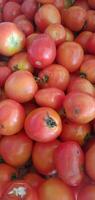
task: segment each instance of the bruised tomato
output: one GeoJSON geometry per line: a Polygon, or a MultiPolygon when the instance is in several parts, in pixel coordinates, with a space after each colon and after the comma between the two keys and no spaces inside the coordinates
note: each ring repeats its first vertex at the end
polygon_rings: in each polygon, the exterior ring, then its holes
{"type": "Polygon", "coordinates": [[[88,1],[86,0],[76,0],[74,3],[75,6],[79,6],[85,9],[85,10],[89,10],[89,8],[88,1]]]}
{"type": "Polygon", "coordinates": [[[95,83],[95,59],[93,58],[88,60],[87,60],[82,63],[80,67],[80,75],[88,79],[91,83],[95,83]]]}
{"type": "Polygon", "coordinates": [[[59,115],[56,111],[49,107],[41,107],[43,108],[38,108],[33,111],[26,117],[25,124],[25,130],[28,136],[32,139],[39,142],[48,142],[53,140],[59,136],[62,130],[62,124],[61,119],[59,115]],[[36,124],[36,126],[33,125],[36,124]]]}
{"type": "Polygon", "coordinates": [[[71,141],[66,141],[68,142],[61,143],[55,151],[55,165],[58,172],[59,177],[67,184],[71,186],[75,186],[79,185],[82,181],[83,177],[84,159],[84,154],[80,146],[77,142],[71,141]]]}
{"type": "Polygon", "coordinates": [[[38,189],[41,185],[41,183],[42,185],[44,181],[45,183],[45,179],[38,174],[36,173],[28,172],[30,173],[28,173],[24,176],[24,180],[26,180],[31,186],[32,187],[36,189],[38,189]]]}
{"type": "Polygon", "coordinates": [[[95,32],[95,22],[94,24],[95,20],[95,10],[90,10],[90,8],[87,12],[86,17],[86,21],[84,26],[84,30],[88,31],[95,32]]]}

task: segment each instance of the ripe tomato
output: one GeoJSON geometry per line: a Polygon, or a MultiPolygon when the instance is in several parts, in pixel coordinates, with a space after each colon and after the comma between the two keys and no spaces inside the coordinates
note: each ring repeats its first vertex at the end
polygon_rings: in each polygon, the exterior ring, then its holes
{"type": "Polygon", "coordinates": [[[29,46],[29,44],[30,46],[32,42],[36,37],[39,33],[35,32],[31,34],[26,38],[26,45],[27,49],[29,46]]]}
{"type": "Polygon", "coordinates": [[[42,185],[44,181],[45,183],[45,179],[40,176],[39,174],[30,172],[28,173],[24,176],[24,180],[26,180],[29,184],[30,185],[34,188],[37,189],[41,186],[41,183],[42,185]]]}
{"type": "Polygon", "coordinates": [[[68,120],[64,120],[63,118],[63,124],[62,122],[63,128],[62,132],[60,136],[60,137],[63,142],[66,141],[72,140],[77,142],[81,145],[83,145],[86,139],[86,137],[87,137],[89,136],[91,132],[91,128],[90,124],[86,124],[80,125],[76,123],[74,123],[68,120]]]}
{"type": "Polygon", "coordinates": [[[0,134],[5,135],[11,135],[15,134],[20,131],[23,127],[23,125],[25,117],[25,112],[23,106],[21,105],[17,102],[13,100],[7,99],[0,102],[0,134]]]}
{"type": "Polygon", "coordinates": [[[0,87],[4,86],[6,80],[9,76],[11,73],[11,69],[10,69],[6,66],[0,66],[0,87]]]}
{"type": "Polygon", "coordinates": [[[33,20],[35,14],[37,10],[38,6],[37,2],[34,0],[24,0],[21,5],[21,10],[23,14],[28,18],[26,19],[33,20]]]}
{"type": "Polygon", "coordinates": [[[95,0],[88,0],[88,5],[93,9],[95,9],[95,0]]]}
{"type": "Polygon", "coordinates": [[[67,87],[69,83],[70,77],[69,73],[67,69],[61,65],[57,64],[53,64],[40,71],[39,76],[38,74],[38,78],[40,78],[40,82],[39,83],[41,88],[49,88],[53,87],[57,88],[61,90],[66,90],[67,87]]]}
{"type": "Polygon", "coordinates": [[[95,181],[95,167],[94,169],[95,161],[95,143],[93,144],[89,147],[89,148],[86,153],[86,162],[85,160],[86,171],[90,178],[95,181]]]}
{"type": "Polygon", "coordinates": [[[10,75],[6,81],[5,86],[5,91],[8,97],[17,101],[21,103],[26,102],[30,100],[32,100],[32,99],[34,96],[38,88],[38,87],[35,80],[33,76],[30,72],[26,71],[20,71],[22,70],[15,72],[10,75]]]}
{"type": "Polygon", "coordinates": [[[45,34],[38,34],[32,42],[31,45],[28,46],[28,53],[31,64],[35,67],[39,68],[43,68],[53,63],[54,60],[56,55],[56,48],[55,44],[53,40],[48,34],[44,33],[45,34]]]}
{"type": "Polygon", "coordinates": [[[8,66],[12,71],[22,70],[26,70],[32,72],[33,72],[33,67],[30,62],[28,56],[27,52],[21,52],[17,54],[16,54],[9,59],[8,66]]]}
{"type": "Polygon", "coordinates": [[[63,105],[67,118],[76,123],[83,124],[85,124],[91,121],[95,118],[95,102],[94,97],[91,96],[85,93],[77,92],[70,92],[70,93],[66,95],[64,100],[63,105]]]}
{"type": "Polygon", "coordinates": [[[95,185],[93,184],[87,184],[86,186],[82,188],[78,196],[77,200],[94,200],[95,198],[95,185]]]}
{"type": "Polygon", "coordinates": [[[95,33],[91,34],[87,42],[86,47],[89,53],[94,54],[95,56],[95,34],[93,34],[95,33]]]}
{"type": "Polygon", "coordinates": [[[47,180],[46,179],[45,183],[42,184],[39,190],[39,191],[38,195],[41,200],[60,200],[58,199],[63,200],[63,199],[66,200],[74,200],[73,192],[72,191],[69,187],[69,186],[64,183],[64,182],[57,178],[51,178],[47,180]]]}
{"type": "Polygon", "coordinates": [[[0,54],[7,56],[11,56],[19,52],[24,48],[25,44],[25,34],[24,36],[23,32],[20,31],[14,23],[8,22],[2,22],[4,23],[0,23],[0,54]]]}
{"type": "Polygon", "coordinates": [[[25,130],[28,136],[32,139],[39,142],[48,142],[53,140],[59,136],[62,130],[62,126],[61,119],[60,117],[56,111],[48,107],[41,107],[43,108],[38,108],[33,111],[26,117],[25,124],[25,130]],[[33,125],[36,124],[36,126],[33,125]]]}
{"type": "Polygon", "coordinates": [[[95,59],[90,59],[88,60],[83,62],[80,67],[80,75],[81,75],[86,78],[92,83],[95,83],[95,59]]]}
{"type": "Polygon", "coordinates": [[[88,31],[95,32],[95,23],[94,25],[95,17],[95,10],[90,10],[90,8],[87,12],[86,17],[86,22],[84,26],[84,30],[88,31]]]}
{"type": "Polygon", "coordinates": [[[55,151],[55,164],[59,177],[67,184],[71,186],[75,186],[79,185],[82,181],[83,177],[84,158],[84,154],[80,146],[77,142],[71,141],[66,141],[68,142],[61,143],[55,151]]]}
{"type": "Polygon", "coordinates": [[[5,163],[0,163],[0,184],[4,183],[2,182],[7,182],[14,179],[15,177],[16,179],[16,173],[17,175],[16,169],[9,165],[5,163]]]}
{"type": "Polygon", "coordinates": [[[20,19],[19,21],[17,17],[16,19],[15,17],[14,22],[17,26],[19,29],[20,30],[27,36],[33,33],[34,32],[34,28],[33,23],[32,24],[29,20],[25,19],[20,19]]]}
{"type": "Polygon", "coordinates": [[[55,149],[59,146],[60,142],[57,140],[53,140],[55,141],[44,143],[36,143],[34,146],[32,154],[32,160],[34,165],[38,172],[44,175],[51,175],[57,172],[56,171],[54,160],[54,155],[55,149]],[[40,154],[40,158],[39,160],[39,156],[40,154]]]}
{"type": "Polygon", "coordinates": [[[75,6],[79,6],[85,9],[85,10],[89,10],[89,8],[88,1],[86,0],[76,0],[74,3],[75,6]]]}
{"type": "Polygon", "coordinates": [[[31,155],[32,151],[32,140],[30,140],[27,136],[24,131],[21,132],[12,136],[7,136],[3,137],[0,141],[0,150],[2,158],[6,161],[5,162],[15,167],[18,167],[23,165],[27,162],[31,155]]]}
{"type": "Polygon", "coordinates": [[[58,47],[57,52],[57,62],[62,65],[67,69],[68,69],[69,72],[73,72],[79,69],[80,66],[82,62],[84,57],[84,53],[82,48],[78,43],[74,42],[65,42],[63,43],[58,47]]]}

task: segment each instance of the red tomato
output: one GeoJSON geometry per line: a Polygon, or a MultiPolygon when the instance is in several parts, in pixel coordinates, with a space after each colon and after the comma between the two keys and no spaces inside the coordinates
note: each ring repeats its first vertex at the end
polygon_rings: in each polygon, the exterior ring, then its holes
{"type": "Polygon", "coordinates": [[[88,0],[88,5],[93,9],[95,9],[95,0],[88,0]]]}
{"type": "Polygon", "coordinates": [[[54,87],[59,89],[62,90],[66,90],[67,87],[69,83],[70,77],[69,73],[67,69],[61,65],[57,64],[53,64],[40,71],[40,72],[38,76],[38,80],[40,77],[40,81],[39,83],[41,88],[50,88],[54,87]]]}
{"type": "Polygon", "coordinates": [[[63,124],[62,122],[63,128],[62,132],[60,136],[60,137],[63,142],[66,141],[72,140],[77,142],[81,145],[83,145],[86,139],[90,134],[91,132],[91,128],[90,124],[86,124],[80,125],[76,123],[72,122],[68,120],[64,120],[63,118],[63,124]]]}
{"type": "Polygon", "coordinates": [[[64,183],[64,182],[57,178],[51,178],[47,180],[46,179],[45,183],[42,184],[39,190],[39,193],[38,194],[40,199],[43,200],[60,200],[58,199],[62,200],[64,199],[65,200],[74,200],[73,192],[72,191],[69,187],[69,186],[64,183]]]}
{"type": "Polygon", "coordinates": [[[78,196],[77,200],[94,200],[95,198],[95,185],[93,184],[91,184],[93,185],[90,184],[86,185],[86,186],[82,188],[78,196]]]}
{"type": "Polygon", "coordinates": [[[15,72],[10,75],[6,81],[5,86],[5,91],[8,97],[17,101],[21,103],[26,102],[30,100],[32,100],[32,99],[34,96],[38,88],[35,80],[33,76],[30,72],[26,71],[20,71],[22,70],[15,72]]]}
{"type": "Polygon", "coordinates": [[[8,21],[12,22],[14,19],[16,17],[21,14],[21,9],[20,5],[16,2],[12,2],[11,0],[9,1],[4,5],[3,12],[3,20],[7,22],[8,21]]]}
{"type": "Polygon", "coordinates": [[[91,35],[88,40],[86,46],[87,49],[89,53],[94,54],[95,56],[95,34],[94,33],[92,34],[91,35]]]}
{"type": "Polygon", "coordinates": [[[95,142],[94,145],[93,143],[87,151],[86,154],[86,159],[85,163],[86,167],[86,171],[90,178],[95,181],[95,167],[94,169],[95,161],[95,142]]]}
{"type": "Polygon", "coordinates": [[[35,23],[37,27],[38,27],[41,32],[42,32],[46,29],[48,25],[58,23],[60,24],[61,22],[61,17],[59,11],[54,5],[50,4],[46,4],[42,6],[41,6],[36,13],[35,18],[35,23]]]}
{"type": "Polygon", "coordinates": [[[9,59],[8,66],[12,71],[22,70],[26,70],[32,72],[33,72],[33,67],[30,62],[28,56],[27,52],[21,52],[17,54],[16,54],[9,59]]]}
{"type": "Polygon", "coordinates": [[[23,106],[21,105],[17,102],[13,100],[7,99],[0,102],[0,134],[5,135],[12,135],[18,133],[23,127],[23,125],[25,117],[25,112],[23,106]]]}
{"type": "Polygon", "coordinates": [[[65,42],[63,43],[58,47],[57,52],[57,62],[62,65],[67,69],[68,69],[69,72],[73,72],[79,69],[80,66],[82,62],[84,57],[84,53],[82,48],[78,43],[74,42],[65,42]]]}
{"type": "Polygon", "coordinates": [[[0,184],[4,183],[2,182],[7,182],[14,179],[15,177],[16,179],[16,173],[17,175],[16,169],[9,165],[4,163],[0,163],[0,184]]]}
{"type": "Polygon", "coordinates": [[[11,73],[11,69],[10,69],[6,66],[0,66],[0,87],[4,86],[6,80],[9,76],[11,73]]]}
{"type": "Polygon", "coordinates": [[[30,185],[34,188],[37,189],[41,186],[41,183],[42,185],[44,181],[45,183],[45,179],[40,176],[39,174],[30,172],[31,173],[27,173],[24,177],[24,181],[25,179],[29,184],[30,185]]]}
{"type": "Polygon", "coordinates": [[[80,71],[80,75],[88,79],[91,83],[95,83],[95,59],[90,59],[86,61],[85,61],[81,64],[80,71]]]}
{"type": "Polygon", "coordinates": [[[75,186],[79,185],[82,181],[83,177],[84,158],[84,155],[82,150],[80,146],[77,142],[72,141],[68,141],[59,145],[57,149],[55,151],[55,165],[58,172],[59,177],[67,184],[71,186],[75,186]]]}
{"type": "Polygon", "coordinates": [[[94,24],[95,18],[95,10],[90,10],[90,8],[87,12],[86,17],[86,21],[84,26],[84,30],[89,31],[95,32],[95,22],[94,24]]]}
{"type": "Polygon", "coordinates": [[[41,106],[45,106],[50,107],[54,109],[60,109],[62,107],[64,98],[65,96],[64,92],[60,90],[57,88],[44,88],[46,89],[42,89],[38,90],[38,91],[35,96],[36,103],[41,106]]]}
{"type": "Polygon", "coordinates": [[[22,2],[21,9],[22,13],[28,18],[26,19],[33,20],[35,14],[37,10],[38,5],[36,1],[34,0],[25,0],[22,2]]]}
{"type": "Polygon", "coordinates": [[[27,36],[33,33],[34,32],[34,28],[33,23],[32,24],[29,20],[25,19],[20,19],[19,21],[17,17],[16,19],[15,17],[14,22],[17,26],[19,29],[20,30],[27,36]]]}
{"type": "Polygon", "coordinates": [[[26,117],[25,124],[25,130],[28,136],[32,139],[39,142],[48,142],[53,140],[59,136],[62,130],[62,126],[61,119],[60,117],[56,111],[48,107],[41,107],[43,108],[38,108],[33,111],[26,117]],[[36,124],[36,126],[33,125],[36,124]]]}
{"type": "Polygon", "coordinates": [[[85,9],[85,10],[89,10],[89,8],[88,1],[86,0],[76,0],[74,3],[75,6],[79,6],[85,9]]]}
{"type": "Polygon", "coordinates": [[[15,167],[18,167],[23,165],[27,162],[31,155],[32,151],[32,140],[30,140],[27,136],[24,131],[21,132],[12,136],[7,136],[3,137],[0,141],[0,149],[2,158],[6,161],[5,162],[15,167]]]}
{"type": "Polygon", "coordinates": [[[26,45],[27,49],[29,46],[29,44],[30,46],[32,42],[36,37],[39,33],[35,32],[31,34],[26,38],[26,45]]]}
{"type": "Polygon", "coordinates": [[[3,55],[7,56],[11,56],[19,52],[24,48],[25,44],[25,36],[17,27],[14,23],[8,22],[3,22],[5,23],[0,23],[0,53],[3,55]]]}
{"type": "Polygon", "coordinates": [[[54,60],[56,55],[56,48],[55,44],[53,40],[48,34],[44,33],[45,34],[40,34],[36,36],[36,38],[32,41],[31,45],[29,45],[28,49],[28,53],[30,60],[31,64],[35,67],[39,68],[43,68],[53,63],[54,60]]]}
{"type": "Polygon", "coordinates": [[[64,100],[63,105],[67,118],[76,123],[83,124],[85,124],[91,121],[95,118],[95,101],[94,97],[91,96],[85,93],[77,92],[72,92],[66,95],[64,100]]]}
{"type": "Polygon", "coordinates": [[[57,172],[56,171],[54,160],[54,155],[55,149],[59,146],[60,142],[57,140],[53,140],[55,141],[44,143],[36,143],[34,146],[32,154],[32,159],[34,167],[36,168],[38,172],[44,175],[51,175],[57,172]],[[39,160],[39,156],[40,154],[40,158],[39,160]]]}

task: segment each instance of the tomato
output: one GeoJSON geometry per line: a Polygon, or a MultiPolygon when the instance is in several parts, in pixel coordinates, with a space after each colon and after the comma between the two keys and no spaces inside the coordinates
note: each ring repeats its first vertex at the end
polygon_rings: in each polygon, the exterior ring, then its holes
{"type": "Polygon", "coordinates": [[[16,169],[9,165],[4,163],[0,163],[0,184],[4,183],[2,182],[7,182],[15,178],[17,173],[16,170],[16,169]]]}
{"type": "Polygon", "coordinates": [[[7,99],[0,102],[0,134],[5,135],[11,135],[15,134],[20,131],[23,128],[23,124],[25,119],[25,112],[23,106],[21,105],[17,102],[13,100],[7,99]]]}
{"type": "Polygon", "coordinates": [[[20,19],[19,21],[17,17],[16,19],[15,17],[14,22],[17,26],[19,29],[20,30],[27,36],[33,33],[34,32],[34,28],[33,23],[32,24],[29,20],[25,19],[20,19]]]}
{"type": "Polygon", "coordinates": [[[88,0],[88,5],[93,9],[95,9],[95,0],[88,0]]]}
{"type": "Polygon", "coordinates": [[[56,170],[54,160],[54,155],[55,149],[59,146],[60,142],[57,140],[53,140],[55,141],[44,143],[36,143],[34,146],[32,154],[32,159],[34,166],[37,170],[40,173],[44,175],[50,175],[56,173],[56,170]],[[40,158],[39,160],[39,156],[40,154],[40,158]]]}
{"type": "Polygon", "coordinates": [[[25,0],[22,2],[21,9],[22,13],[28,18],[26,19],[32,20],[33,20],[33,19],[38,7],[37,2],[34,0],[25,0]]]}
{"type": "Polygon", "coordinates": [[[95,118],[95,102],[94,97],[91,96],[85,93],[77,92],[70,92],[70,93],[66,95],[64,100],[63,105],[67,118],[76,123],[83,124],[85,124],[91,121],[95,118]],[[91,104],[91,108],[90,106],[91,104]]]}
{"type": "Polygon", "coordinates": [[[41,186],[41,183],[42,185],[45,181],[46,180],[39,175],[40,174],[30,172],[24,176],[24,180],[26,180],[29,184],[30,185],[34,188],[37,189],[41,186]]]}
{"type": "Polygon", "coordinates": [[[28,56],[27,52],[21,52],[17,54],[16,54],[9,59],[8,66],[12,71],[22,70],[26,70],[32,72],[33,72],[33,67],[30,62],[28,56]]]}
{"type": "Polygon", "coordinates": [[[34,96],[38,88],[35,80],[33,76],[30,72],[26,71],[20,71],[22,70],[15,72],[14,72],[10,75],[6,81],[5,86],[5,91],[8,97],[17,101],[21,103],[26,102],[30,100],[32,100],[32,99],[34,96]],[[15,87],[15,91],[14,89],[15,87]]]}
{"type": "Polygon", "coordinates": [[[11,73],[11,69],[10,69],[6,66],[0,66],[0,87],[4,86],[6,80],[9,76],[11,73]]]}
{"type": "Polygon", "coordinates": [[[83,177],[84,158],[84,154],[80,146],[77,142],[71,141],[66,141],[68,142],[61,143],[55,151],[55,164],[59,177],[67,184],[71,186],[75,186],[79,185],[82,181],[83,177]]]}
{"type": "Polygon", "coordinates": [[[36,37],[39,33],[33,32],[35,33],[30,34],[26,39],[26,45],[27,49],[29,46],[29,44],[30,46],[32,42],[36,37]]]}
{"type": "Polygon", "coordinates": [[[67,69],[68,69],[69,72],[73,72],[79,69],[80,66],[82,62],[84,57],[84,53],[82,48],[78,43],[71,41],[73,42],[65,42],[60,45],[57,50],[57,62],[62,65],[67,69]]]}
{"type": "Polygon", "coordinates": [[[93,85],[92,86],[91,82],[84,78],[79,77],[77,78],[71,82],[68,86],[68,87],[67,91],[70,92],[72,92],[73,91],[86,93],[94,97],[95,97],[95,89],[93,85]]]}
{"type": "Polygon", "coordinates": [[[76,31],[76,32],[80,31],[83,27],[85,23],[86,19],[86,10],[81,7],[77,6],[71,6],[70,8],[66,9],[63,10],[62,21],[63,25],[64,25],[72,31],[76,31]]]}
{"type": "Polygon", "coordinates": [[[86,54],[85,53],[83,62],[87,61],[88,60],[95,59],[95,55],[90,54],[86,54]]]}
{"type": "Polygon", "coordinates": [[[3,11],[3,20],[7,22],[8,21],[12,22],[14,18],[21,14],[21,8],[19,4],[15,2],[8,1],[4,6],[3,11]]]}
{"type": "Polygon", "coordinates": [[[84,26],[84,30],[89,31],[95,32],[95,23],[94,25],[95,17],[95,10],[88,10],[87,12],[85,25],[84,26]]]}
{"type": "Polygon", "coordinates": [[[26,117],[25,124],[25,130],[28,136],[32,139],[39,142],[48,142],[53,140],[59,136],[62,130],[62,126],[61,119],[60,117],[56,111],[48,107],[41,107],[43,108],[38,108],[33,111],[26,117]],[[36,126],[33,125],[36,124],[36,126]]]}
{"type": "Polygon", "coordinates": [[[68,185],[67,186],[64,182],[57,178],[51,178],[47,180],[46,179],[45,183],[42,184],[39,190],[39,194],[38,194],[40,199],[43,200],[52,200],[53,197],[53,200],[60,200],[58,199],[63,200],[63,199],[66,200],[74,200],[73,192],[71,190],[68,185]]]}
{"type": "Polygon", "coordinates": [[[86,124],[80,125],[76,123],[72,122],[68,120],[63,119],[63,124],[62,122],[63,128],[62,132],[60,136],[60,137],[63,142],[66,141],[72,140],[77,142],[81,145],[83,145],[87,137],[89,137],[91,132],[91,128],[90,124],[86,124]]]}
{"type": "MultiPolygon", "coordinates": [[[[15,181],[11,181],[7,186],[2,197],[2,200],[27,200],[26,198],[29,193],[32,192],[34,195],[35,193],[34,189],[32,189],[30,185],[24,180],[17,180],[15,181]]],[[[32,199],[35,200],[37,199],[32,199]]]]}
{"type": "Polygon", "coordinates": [[[78,200],[94,200],[95,198],[95,185],[93,184],[89,184],[87,185],[81,189],[81,190],[78,196],[78,200]]]}
{"type": "Polygon", "coordinates": [[[14,23],[8,22],[2,22],[4,23],[0,23],[0,54],[7,56],[11,56],[14,55],[14,54],[19,52],[24,48],[25,44],[25,36],[17,27],[14,23]]]}
{"type": "Polygon", "coordinates": [[[73,32],[69,29],[65,27],[66,35],[66,40],[64,40],[69,42],[74,40],[74,36],[73,32]]]}
{"type": "Polygon", "coordinates": [[[44,33],[45,34],[40,34],[37,36],[36,37],[32,42],[30,46],[29,44],[28,50],[28,54],[30,59],[31,64],[35,67],[39,68],[43,68],[51,64],[52,64],[53,60],[54,61],[56,54],[56,48],[55,44],[53,40],[48,34],[44,33]]]}
{"type": "Polygon", "coordinates": [[[88,52],[95,55],[95,34],[93,33],[89,38],[86,45],[87,47],[88,52]]]}
{"type": "Polygon", "coordinates": [[[35,15],[35,23],[37,27],[38,27],[41,32],[42,32],[46,29],[48,25],[58,23],[60,24],[61,22],[61,17],[59,11],[54,5],[50,4],[45,4],[39,8],[35,15]]]}
{"type": "Polygon", "coordinates": [[[80,75],[88,79],[91,83],[95,83],[95,59],[90,59],[88,60],[83,62],[80,67],[80,75]]]}
{"type": "Polygon", "coordinates": [[[49,3],[54,3],[54,0],[37,0],[37,2],[42,4],[49,3]]]}
{"type": "Polygon", "coordinates": [[[60,90],[57,88],[44,88],[46,89],[42,89],[38,90],[38,91],[35,96],[35,99],[38,105],[43,106],[52,107],[50,108],[56,109],[60,109],[62,107],[64,98],[65,96],[64,92],[60,90]]]}
{"type": "Polygon", "coordinates": [[[75,6],[79,6],[85,9],[85,10],[89,10],[89,8],[88,1],[86,0],[76,0],[74,4],[75,6]]]}
{"type": "Polygon", "coordinates": [[[58,45],[65,41],[66,37],[66,32],[64,27],[60,24],[51,24],[45,29],[45,33],[49,34],[52,38],[54,41],[56,45],[58,45]]]}
{"type": "Polygon", "coordinates": [[[95,162],[95,143],[87,150],[86,155],[86,162],[85,160],[86,171],[90,178],[95,181],[95,170],[94,166],[95,162]]]}
{"type": "Polygon", "coordinates": [[[34,200],[39,200],[37,192],[35,190],[31,189],[31,192],[28,192],[30,193],[26,195],[25,200],[31,200],[29,199],[34,200]]]}
{"type": "Polygon", "coordinates": [[[2,158],[6,161],[5,162],[15,167],[18,167],[23,165],[27,162],[31,155],[32,151],[32,140],[28,138],[24,131],[22,131],[16,134],[11,136],[7,136],[3,137],[0,141],[0,149],[2,158]]]}
{"type": "Polygon", "coordinates": [[[66,90],[67,87],[69,83],[70,77],[69,73],[67,69],[61,65],[57,64],[53,64],[44,69],[40,71],[39,75],[38,76],[38,80],[40,77],[40,79],[39,83],[41,88],[50,88],[54,87],[59,89],[62,90],[66,90]]]}

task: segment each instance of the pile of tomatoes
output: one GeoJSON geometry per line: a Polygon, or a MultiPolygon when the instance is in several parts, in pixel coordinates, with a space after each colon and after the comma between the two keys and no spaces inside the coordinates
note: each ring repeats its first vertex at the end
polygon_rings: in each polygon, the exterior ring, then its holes
{"type": "Polygon", "coordinates": [[[0,200],[95,200],[95,0],[6,0],[0,0],[0,200]]]}

